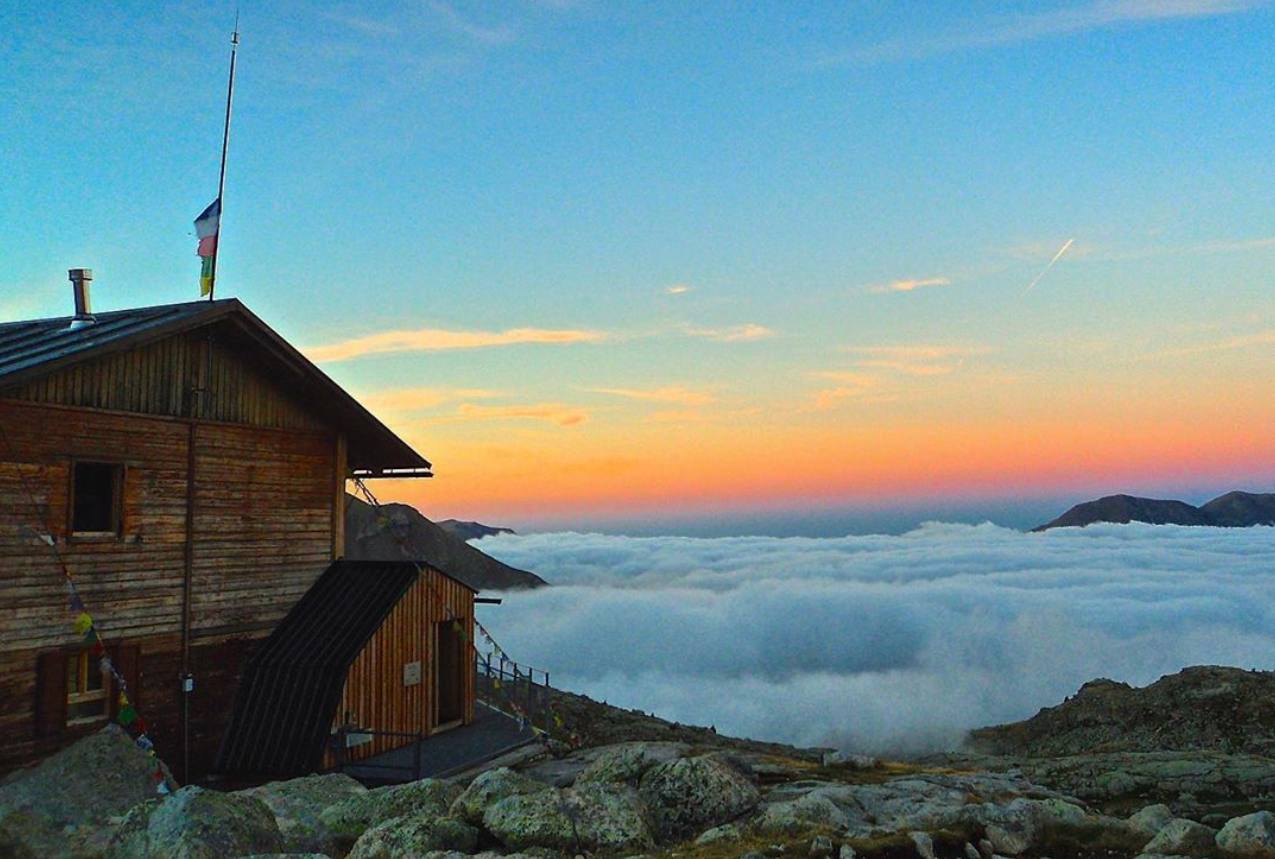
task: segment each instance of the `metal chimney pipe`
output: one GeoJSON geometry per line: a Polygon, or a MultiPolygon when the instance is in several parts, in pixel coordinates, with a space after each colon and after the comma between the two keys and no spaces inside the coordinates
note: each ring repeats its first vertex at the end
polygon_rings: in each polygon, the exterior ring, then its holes
{"type": "Polygon", "coordinates": [[[90,303],[90,284],[93,278],[92,269],[76,268],[68,270],[69,278],[73,287],[76,320],[89,321],[93,320],[90,303]]]}

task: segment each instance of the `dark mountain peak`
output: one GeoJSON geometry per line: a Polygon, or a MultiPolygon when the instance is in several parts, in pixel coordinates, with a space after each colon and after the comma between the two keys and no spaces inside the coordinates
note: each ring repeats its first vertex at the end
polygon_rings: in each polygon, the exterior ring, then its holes
{"type": "Polygon", "coordinates": [[[1075,505],[1059,517],[1032,530],[1042,531],[1058,527],[1081,527],[1098,522],[1127,523],[1135,521],[1153,524],[1202,525],[1212,524],[1201,510],[1182,501],[1144,498],[1122,494],[1117,494],[1075,505]]]}
{"type": "Polygon", "coordinates": [[[1232,491],[1212,500],[1201,506],[1200,510],[1216,525],[1231,527],[1243,527],[1253,525],[1275,525],[1275,493],[1253,493],[1241,491],[1232,491]]]}
{"type": "Polygon", "coordinates": [[[346,523],[346,557],[352,560],[418,560],[423,561],[479,590],[503,590],[538,587],[546,584],[544,580],[532,573],[511,567],[487,555],[425,517],[414,508],[406,504],[390,503],[382,505],[379,512],[369,504],[347,494],[346,523]]]}
{"type": "Polygon", "coordinates": [[[1099,522],[1117,523],[1140,522],[1152,524],[1169,524],[1226,527],[1247,527],[1259,525],[1275,526],[1275,493],[1256,493],[1241,491],[1230,491],[1197,508],[1182,501],[1150,499],[1122,494],[1113,495],[1075,505],[1061,516],[1032,530],[1037,532],[1059,527],[1080,527],[1099,522]]]}
{"type": "Polygon", "coordinates": [[[501,534],[517,534],[514,530],[506,527],[490,526],[477,522],[451,519],[437,521],[438,526],[463,540],[468,541],[501,534]]]}

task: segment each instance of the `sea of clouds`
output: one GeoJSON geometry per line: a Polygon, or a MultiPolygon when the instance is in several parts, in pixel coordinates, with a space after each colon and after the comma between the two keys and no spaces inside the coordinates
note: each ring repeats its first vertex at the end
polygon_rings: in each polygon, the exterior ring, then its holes
{"type": "Polygon", "coordinates": [[[536,571],[555,586],[530,592],[504,594],[504,605],[484,609],[480,617],[512,658],[549,670],[554,686],[735,735],[868,752],[916,752],[953,747],[971,727],[1018,720],[1062,701],[1088,679],[1107,677],[1141,685],[1193,663],[1275,669],[1275,528],[1225,529],[1135,525],[1102,525],[1029,534],[990,525],[927,524],[907,534],[821,538],[695,538],[556,533],[484,538],[479,547],[513,566],[536,571]]]}

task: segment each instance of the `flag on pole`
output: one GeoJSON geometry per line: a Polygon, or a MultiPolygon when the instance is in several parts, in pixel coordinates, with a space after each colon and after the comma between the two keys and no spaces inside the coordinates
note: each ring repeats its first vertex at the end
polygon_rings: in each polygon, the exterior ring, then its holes
{"type": "Polygon", "coordinates": [[[202,263],[200,280],[201,296],[209,296],[213,287],[214,264],[217,248],[221,202],[220,197],[215,200],[198,216],[194,222],[198,239],[197,255],[202,258],[202,263]]]}

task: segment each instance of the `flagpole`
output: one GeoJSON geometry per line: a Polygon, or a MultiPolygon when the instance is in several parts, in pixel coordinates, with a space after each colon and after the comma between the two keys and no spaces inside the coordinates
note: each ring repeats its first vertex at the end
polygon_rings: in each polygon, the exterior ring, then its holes
{"type": "Polygon", "coordinates": [[[231,119],[237,48],[239,43],[238,22],[239,15],[237,10],[234,30],[232,34],[232,44],[225,116],[217,201],[219,206],[218,229],[216,243],[213,250],[211,277],[208,300],[213,301],[215,290],[217,266],[221,240],[221,217],[224,213],[224,189],[230,125],[231,119]]]}

